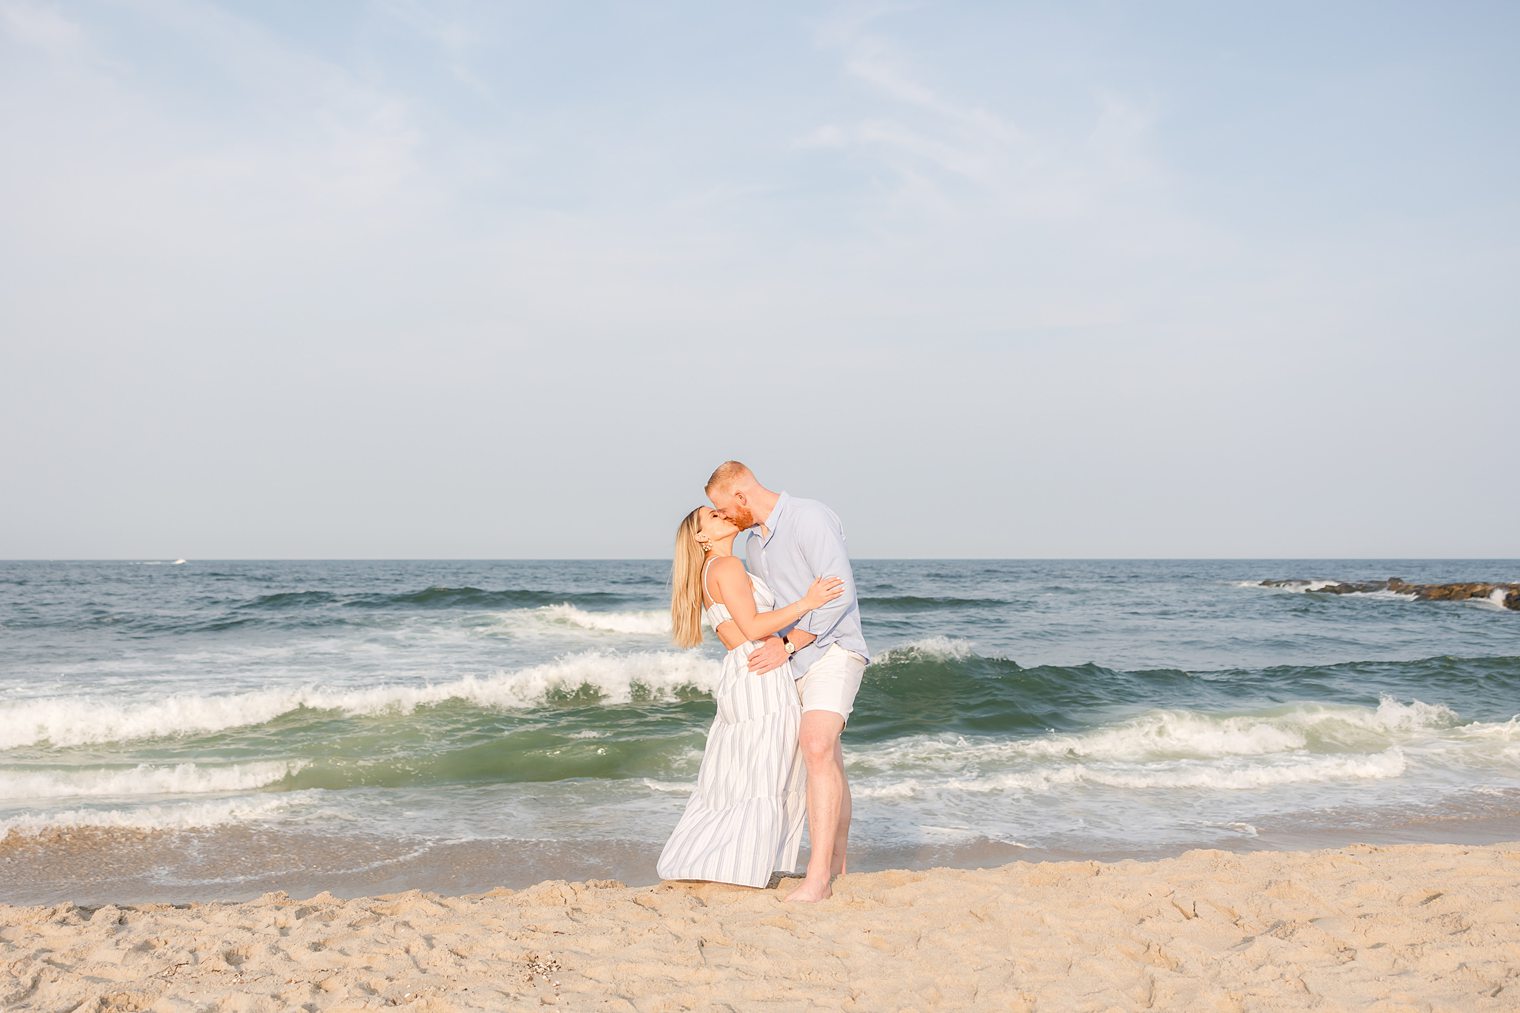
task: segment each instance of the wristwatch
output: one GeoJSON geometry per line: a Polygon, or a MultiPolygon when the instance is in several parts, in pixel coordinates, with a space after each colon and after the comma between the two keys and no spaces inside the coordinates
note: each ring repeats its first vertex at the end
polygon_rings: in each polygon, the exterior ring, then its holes
{"type": "Polygon", "coordinates": [[[789,639],[784,635],[781,639],[788,656],[794,655],[797,649],[796,645],[789,641],[789,639]]]}

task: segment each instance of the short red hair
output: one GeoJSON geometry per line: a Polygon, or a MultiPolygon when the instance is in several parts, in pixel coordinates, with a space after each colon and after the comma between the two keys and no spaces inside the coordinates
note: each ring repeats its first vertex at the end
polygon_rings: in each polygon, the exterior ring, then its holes
{"type": "Polygon", "coordinates": [[[741,480],[747,478],[753,481],[754,477],[752,471],[740,461],[730,460],[722,463],[714,471],[704,487],[704,491],[711,493],[714,489],[727,490],[741,480]]]}

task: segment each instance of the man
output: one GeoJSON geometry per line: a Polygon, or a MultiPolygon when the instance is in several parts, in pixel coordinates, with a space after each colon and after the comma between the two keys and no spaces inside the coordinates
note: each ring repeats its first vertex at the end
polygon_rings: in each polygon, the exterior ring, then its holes
{"type": "Polygon", "coordinates": [[[790,656],[802,703],[799,745],[807,770],[807,807],[811,849],[805,881],[787,900],[812,903],[831,897],[831,879],[845,871],[851,801],[844,767],[840,737],[870,658],[861,629],[857,596],[840,520],[825,504],[770,491],[740,462],[728,461],[716,468],[705,489],[717,512],[742,529],[756,528],[747,545],[748,566],[783,600],[799,600],[817,577],[834,576],[844,580],[844,593],[777,636],[768,637],[750,654],[749,670],[760,675],[783,665],[790,656]]]}

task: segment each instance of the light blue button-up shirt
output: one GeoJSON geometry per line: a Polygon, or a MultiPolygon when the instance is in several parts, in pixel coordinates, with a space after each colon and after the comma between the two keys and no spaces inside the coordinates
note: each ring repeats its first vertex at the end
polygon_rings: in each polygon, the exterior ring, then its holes
{"type": "Polygon", "coordinates": [[[808,612],[800,622],[787,629],[797,629],[814,634],[815,640],[792,656],[793,676],[800,678],[830,645],[836,644],[870,661],[862,631],[856,588],[839,517],[829,508],[818,501],[790,497],[784,491],[761,529],[751,529],[746,549],[749,566],[777,594],[777,605],[800,600],[817,577],[836,576],[844,580],[844,593],[819,609],[808,612]]]}

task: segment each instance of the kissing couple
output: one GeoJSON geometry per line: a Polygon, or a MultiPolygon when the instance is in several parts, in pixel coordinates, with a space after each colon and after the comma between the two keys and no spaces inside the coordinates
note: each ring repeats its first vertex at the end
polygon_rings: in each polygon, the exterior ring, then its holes
{"type": "Polygon", "coordinates": [[[775,873],[795,874],[805,815],[809,829],[810,855],[803,884],[787,896],[788,901],[815,902],[831,897],[832,878],[845,872],[851,804],[840,739],[870,658],[861,628],[856,590],[840,520],[825,504],[770,491],[739,461],[726,461],[715,470],[705,488],[712,505],[695,508],[677,526],[672,579],[673,637],[680,647],[700,645],[704,617],[727,650],[714,694],[718,711],[709,732],[695,790],[660,857],[656,870],[663,879],[716,881],[754,887],[767,886],[775,873]],[[733,553],[739,532],[751,532],[746,547],[749,569],[733,553]]]}

